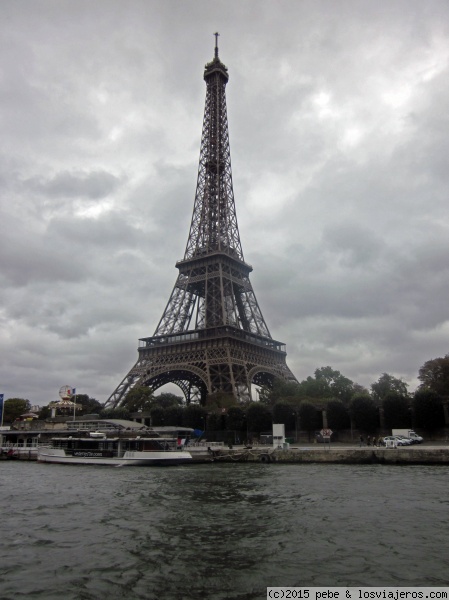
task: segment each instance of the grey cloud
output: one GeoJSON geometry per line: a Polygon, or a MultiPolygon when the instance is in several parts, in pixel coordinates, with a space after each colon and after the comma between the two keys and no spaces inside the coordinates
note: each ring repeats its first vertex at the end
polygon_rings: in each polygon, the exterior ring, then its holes
{"type": "Polygon", "coordinates": [[[103,402],[136,359],[137,338],[153,333],[176,279],[175,261],[182,257],[187,239],[195,191],[205,89],[202,67],[211,59],[218,16],[220,24],[220,56],[231,72],[227,93],[233,174],[238,218],[246,260],[253,265],[252,284],[272,335],[287,343],[289,365],[299,378],[306,376],[328,363],[366,386],[387,370],[416,384],[417,369],[426,359],[447,353],[447,241],[448,69],[449,9],[446,3],[397,0],[381,7],[371,2],[259,2],[256,15],[250,2],[191,2],[181,6],[174,20],[172,3],[115,1],[49,3],[16,1],[2,6],[1,38],[2,66],[0,165],[0,276],[2,287],[0,351],[5,359],[0,371],[6,397],[23,395],[38,403],[51,401],[61,385],[76,384],[103,402]]]}
{"type": "Polygon", "coordinates": [[[59,198],[70,197],[82,197],[94,200],[104,198],[117,191],[121,183],[120,179],[110,173],[103,171],[81,172],[83,171],[64,171],[47,180],[40,178],[32,178],[23,183],[41,194],[59,198]]]}

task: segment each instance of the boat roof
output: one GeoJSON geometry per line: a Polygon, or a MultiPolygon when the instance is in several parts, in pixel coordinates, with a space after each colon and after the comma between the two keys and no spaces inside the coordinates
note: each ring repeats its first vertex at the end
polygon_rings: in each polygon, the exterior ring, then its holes
{"type": "Polygon", "coordinates": [[[124,429],[132,430],[149,429],[141,423],[138,423],[134,421],[122,419],[105,419],[98,418],[94,419],[88,419],[90,420],[82,419],[70,421],[67,421],[67,429],[73,429],[86,428],[86,429],[90,426],[96,426],[105,425],[109,428],[124,429]]]}

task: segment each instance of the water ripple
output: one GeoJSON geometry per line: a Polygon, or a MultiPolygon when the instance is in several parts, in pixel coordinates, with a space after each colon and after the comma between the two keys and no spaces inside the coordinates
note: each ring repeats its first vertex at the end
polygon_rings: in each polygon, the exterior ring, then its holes
{"type": "Polygon", "coordinates": [[[269,465],[233,464],[187,466],[166,469],[73,467],[4,462],[0,464],[2,492],[0,499],[0,580],[2,600],[25,597],[46,600],[141,599],[176,600],[181,599],[248,600],[264,598],[266,586],[398,586],[447,585],[449,563],[447,478],[449,471],[446,467],[401,467],[333,465],[269,465]]]}

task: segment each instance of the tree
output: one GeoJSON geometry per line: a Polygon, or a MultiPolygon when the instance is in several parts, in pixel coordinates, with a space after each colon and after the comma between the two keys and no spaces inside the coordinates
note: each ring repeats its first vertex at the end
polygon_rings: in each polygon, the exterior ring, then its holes
{"type": "Polygon", "coordinates": [[[272,431],[272,419],[270,410],[264,405],[258,402],[253,402],[249,404],[246,412],[247,422],[247,428],[249,432],[260,433],[263,431],[272,431]]]}
{"type": "Polygon", "coordinates": [[[128,392],[122,405],[131,413],[136,412],[143,412],[150,411],[155,404],[155,399],[150,388],[143,386],[136,386],[128,392]]]}
{"type": "Polygon", "coordinates": [[[344,376],[338,371],[329,366],[316,369],[314,373],[314,377],[308,377],[299,384],[297,397],[304,399],[309,399],[318,398],[316,399],[333,398],[338,399],[348,403],[354,392],[354,384],[351,380],[344,376]]]}
{"type": "Polygon", "coordinates": [[[275,379],[273,383],[272,389],[262,388],[259,394],[260,401],[268,405],[272,406],[278,402],[295,403],[301,396],[301,392],[299,384],[295,382],[289,382],[279,379],[275,379]]]}
{"type": "Polygon", "coordinates": [[[399,379],[387,373],[383,373],[376,383],[371,384],[372,397],[379,405],[389,393],[393,393],[399,396],[406,397],[408,394],[407,389],[408,385],[401,379],[399,379]]]}
{"type": "Polygon", "coordinates": [[[449,395],[449,354],[447,354],[442,358],[438,358],[427,361],[424,364],[419,370],[418,378],[422,383],[420,387],[429,389],[444,397],[449,395]]]}
{"type": "Polygon", "coordinates": [[[410,427],[410,418],[411,418],[409,406],[410,402],[408,398],[395,392],[389,392],[384,397],[382,404],[384,415],[385,426],[389,429],[397,428],[410,427]]]}
{"type": "Polygon", "coordinates": [[[378,408],[372,398],[366,394],[355,394],[352,399],[350,405],[350,410],[356,429],[370,433],[374,433],[379,426],[379,415],[378,408]]]}
{"type": "Polygon", "coordinates": [[[183,406],[183,398],[174,394],[170,393],[162,393],[157,396],[153,396],[152,400],[154,404],[162,408],[166,409],[173,406],[183,406]]]}
{"type": "Polygon", "coordinates": [[[165,424],[175,426],[182,426],[184,421],[184,408],[180,406],[171,406],[165,409],[165,424]]]}
{"type": "Polygon", "coordinates": [[[330,396],[330,391],[329,387],[324,379],[318,379],[308,376],[305,380],[301,381],[299,385],[299,396],[301,399],[310,398],[324,398],[330,396]]]}
{"type": "Polygon", "coordinates": [[[165,409],[160,406],[155,406],[150,410],[151,424],[153,426],[164,426],[166,425],[165,420],[165,409]]]}
{"type": "Polygon", "coordinates": [[[79,411],[79,404],[83,408],[81,409],[84,414],[90,414],[99,413],[103,409],[103,405],[95,399],[90,397],[86,394],[78,394],[73,397],[73,401],[77,403],[77,411],[79,411]]]}
{"type": "Polygon", "coordinates": [[[208,395],[206,399],[206,407],[208,411],[216,411],[221,413],[223,409],[227,409],[231,407],[237,405],[237,401],[234,395],[229,393],[221,392],[215,392],[208,395]]]}
{"type": "Polygon", "coordinates": [[[4,404],[3,421],[5,423],[11,423],[22,415],[30,411],[31,407],[31,404],[29,400],[20,398],[10,398],[5,400],[4,404]]]}
{"type": "Polygon", "coordinates": [[[119,407],[104,409],[101,412],[100,417],[103,419],[120,419],[129,420],[131,416],[129,410],[124,406],[119,407]]]}
{"type": "Polygon", "coordinates": [[[299,417],[300,429],[308,431],[309,436],[309,440],[311,432],[317,429],[320,429],[322,424],[319,413],[314,405],[308,402],[302,401],[299,407],[299,417]]]}
{"type": "Polygon", "coordinates": [[[341,400],[331,400],[327,405],[326,409],[327,417],[328,424],[330,428],[334,430],[338,430],[349,429],[350,425],[350,418],[347,407],[345,405],[341,400]]]}
{"type": "Polygon", "coordinates": [[[228,409],[226,416],[226,426],[228,430],[241,431],[245,430],[245,412],[239,406],[235,406],[228,409]]]}
{"type": "Polygon", "coordinates": [[[275,404],[272,409],[272,417],[273,423],[283,423],[286,430],[291,430],[295,429],[296,413],[295,407],[288,403],[280,401],[275,404]]]}
{"type": "Polygon", "coordinates": [[[225,429],[225,415],[217,412],[212,413],[208,414],[207,421],[207,431],[220,431],[225,429]]]}
{"type": "Polygon", "coordinates": [[[44,406],[43,408],[42,406],[38,414],[40,420],[44,420],[50,417],[51,417],[51,408],[48,406],[44,406]]]}
{"type": "Polygon", "coordinates": [[[204,430],[205,428],[207,416],[207,410],[203,407],[199,405],[195,404],[189,404],[184,410],[184,426],[187,427],[204,430]]]}
{"type": "Polygon", "coordinates": [[[429,431],[433,431],[441,427],[444,427],[444,411],[441,397],[435,390],[423,388],[416,391],[413,400],[414,415],[416,426],[429,431]]]}
{"type": "Polygon", "coordinates": [[[353,393],[353,382],[338,371],[329,366],[316,369],[315,373],[315,377],[318,382],[323,382],[328,391],[325,397],[334,397],[343,401],[344,402],[349,402],[353,393]]]}

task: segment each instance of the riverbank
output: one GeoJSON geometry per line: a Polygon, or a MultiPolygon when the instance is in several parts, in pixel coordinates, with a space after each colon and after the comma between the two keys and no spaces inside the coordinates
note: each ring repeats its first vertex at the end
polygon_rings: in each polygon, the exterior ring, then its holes
{"type": "MultiPolygon", "coordinates": [[[[426,465],[449,465],[449,444],[430,446],[416,446],[396,448],[372,447],[352,447],[333,445],[305,446],[291,447],[287,449],[274,449],[266,446],[251,448],[240,447],[234,448],[222,448],[209,451],[215,462],[249,462],[307,464],[317,463],[348,464],[426,465]]],[[[191,449],[191,453],[194,459],[200,459],[204,454],[191,449]]]]}
{"type": "MultiPolygon", "coordinates": [[[[274,449],[268,446],[258,446],[249,448],[242,446],[230,448],[224,446],[211,449],[204,447],[188,447],[195,465],[206,462],[225,463],[244,462],[294,464],[311,464],[315,463],[330,464],[374,464],[397,465],[449,465],[449,444],[440,444],[396,448],[372,447],[352,447],[344,445],[327,445],[293,446],[287,449],[274,449]]],[[[37,448],[16,448],[4,448],[0,455],[0,459],[7,460],[16,460],[37,461],[37,448]]]]}

